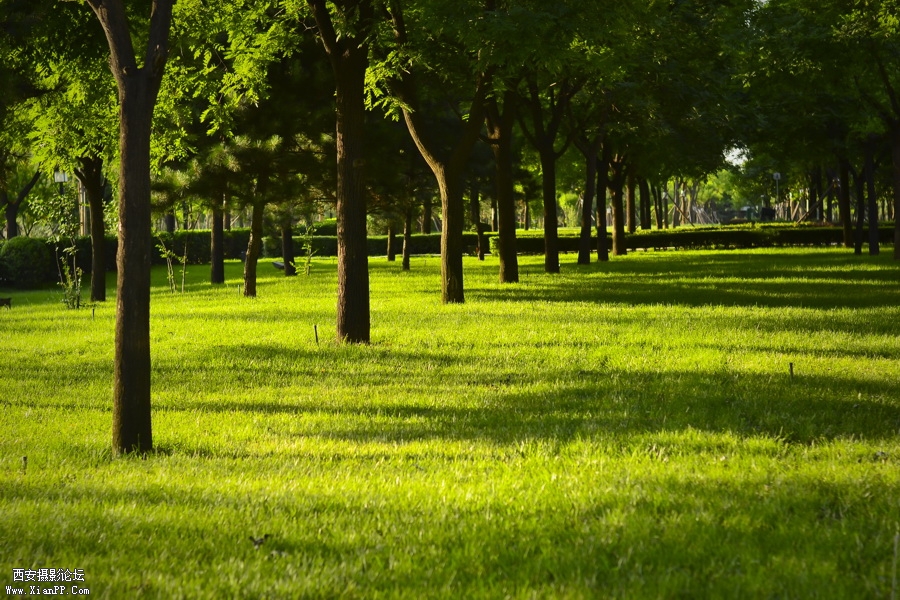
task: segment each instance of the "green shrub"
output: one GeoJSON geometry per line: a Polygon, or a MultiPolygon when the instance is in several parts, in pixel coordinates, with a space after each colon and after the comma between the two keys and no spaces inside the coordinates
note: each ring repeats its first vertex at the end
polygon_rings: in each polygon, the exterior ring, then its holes
{"type": "MultiPolygon", "coordinates": [[[[314,223],[315,231],[315,235],[320,236],[337,236],[337,219],[333,218],[331,219],[326,219],[322,221],[314,223]]],[[[305,230],[301,225],[301,232],[305,230]]]]}
{"type": "Polygon", "coordinates": [[[8,240],[0,250],[0,271],[4,280],[17,287],[24,288],[32,288],[52,280],[53,271],[53,258],[45,240],[20,236],[8,240]]]}

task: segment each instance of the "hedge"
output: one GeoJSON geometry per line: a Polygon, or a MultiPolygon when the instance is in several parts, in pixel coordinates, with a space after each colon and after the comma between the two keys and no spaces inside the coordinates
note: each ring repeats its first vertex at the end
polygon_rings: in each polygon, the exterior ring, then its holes
{"type": "Polygon", "coordinates": [[[30,288],[38,286],[51,279],[53,263],[50,252],[43,240],[39,239],[19,236],[11,239],[0,250],[0,277],[3,281],[20,288],[30,288]]]}
{"type": "MultiPolygon", "coordinates": [[[[628,250],[673,248],[680,249],[729,248],[777,247],[782,246],[821,246],[840,245],[844,242],[842,229],[838,227],[805,226],[741,227],[728,227],[643,231],[625,235],[625,245],[628,250]]],[[[517,252],[521,254],[542,254],[544,250],[543,232],[539,231],[517,233],[517,252]]],[[[559,251],[564,252],[578,252],[580,241],[577,232],[561,232],[559,239],[559,251]]],[[[883,244],[893,244],[894,227],[881,226],[879,230],[879,241],[883,244]]],[[[491,253],[497,253],[497,238],[492,236],[490,240],[491,253]]],[[[596,247],[596,232],[592,230],[591,247],[593,251],[596,247]]],[[[612,242],[611,235],[607,234],[610,246],[612,242]]],[[[863,239],[868,240],[867,229],[863,239]]]]}
{"type": "MultiPolygon", "coordinates": [[[[746,225],[735,226],[683,228],[668,230],[642,231],[626,235],[626,246],[629,250],[674,248],[681,249],[773,247],[784,246],[821,246],[840,245],[844,242],[842,229],[838,227],[784,224],[746,225]]],[[[182,257],[186,247],[188,264],[208,264],[210,260],[210,230],[182,230],[174,233],[159,233],[154,237],[151,258],[153,264],[166,264],[159,245],[161,238],[168,249],[182,257]]],[[[249,242],[250,229],[234,229],[224,232],[224,251],[226,259],[240,259],[249,242]]],[[[57,258],[70,243],[42,240],[49,249],[48,255],[34,260],[46,261],[44,267],[35,268],[35,273],[45,273],[43,281],[54,281],[58,276],[57,258]]],[[[544,250],[543,232],[539,230],[517,231],[517,251],[521,254],[542,254],[544,250]]],[[[428,234],[411,235],[411,255],[440,254],[440,233],[428,234]]],[[[333,235],[314,235],[313,242],[316,256],[324,257],[337,255],[337,238],[333,235]]],[[[91,272],[91,245],[89,236],[75,239],[79,266],[86,274],[91,272]]],[[[578,252],[580,243],[578,230],[560,230],[559,246],[560,252],[578,252]]],[[[387,236],[368,236],[368,256],[385,256],[387,249],[387,236]]],[[[263,246],[263,258],[281,258],[281,240],[277,237],[266,237],[263,246]]],[[[107,270],[115,270],[117,238],[108,234],[105,238],[107,270]]],[[[882,225],[879,229],[880,244],[893,244],[894,226],[882,225]]],[[[477,244],[477,235],[473,232],[464,232],[463,241],[467,253],[474,254],[477,244]]],[[[303,257],[303,236],[293,237],[296,258],[303,257]]],[[[497,233],[486,233],[491,253],[497,254],[497,233]]],[[[4,265],[0,260],[0,280],[12,281],[12,274],[3,275],[4,265]]],[[[397,254],[401,253],[403,237],[397,236],[397,254]]],[[[591,249],[596,249],[596,231],[592,230],[591,249]]],[[[0,240],[0,250],[11,243],[0,240]]],[[[316,231],[328,230],[330,222],[316,231]]],[[[867,229],[863,239],[869,239],[867,229]]]]}

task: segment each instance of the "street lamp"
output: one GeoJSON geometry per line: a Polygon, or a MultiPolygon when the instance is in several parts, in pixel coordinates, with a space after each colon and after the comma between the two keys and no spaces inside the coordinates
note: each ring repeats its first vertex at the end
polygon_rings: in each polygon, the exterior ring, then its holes
{"type": "Polygon", "coordinates": [[[781,175],[778,171],[773,174],[773,179],[775,180],[776,186],[776,203],[777,205],[780,201],[779,188],[779,183],[781,179],[781,175]]]}
{"type": "Polygon", "coordinates": [[[67,182],[69,179],[68,175],[64,172],[57,170],[53,174],[54,183],[59,184],[59,191],[60,195],[64,194],[63,184],[67,182]]]}

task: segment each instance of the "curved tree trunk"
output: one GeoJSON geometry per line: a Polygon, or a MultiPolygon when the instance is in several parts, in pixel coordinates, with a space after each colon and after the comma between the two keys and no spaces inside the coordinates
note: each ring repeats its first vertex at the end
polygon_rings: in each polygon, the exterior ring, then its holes
{"type": "Polygon", "coordinates": [[[40,177],[40,172],[36,172],[29,181],[17,194],[15,200],[11,201],[8,199],[8,195],[6,191],[2,191],[2,202],[0,202],[0,206],[5,205],[5,209],[7,240],[18,236],[18,230],[17,219],[18,213],[24,201],[40,177]]]}

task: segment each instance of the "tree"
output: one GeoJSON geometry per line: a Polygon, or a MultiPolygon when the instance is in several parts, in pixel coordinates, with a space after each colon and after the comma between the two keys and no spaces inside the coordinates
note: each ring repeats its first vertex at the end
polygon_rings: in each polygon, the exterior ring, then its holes
{"type": "Polygon", "coordinates": [[[110,68],[117,85],[119,97],[119,240],[117,258],[117,300],[114,362],[113,451],[117,453],[152,450],[149,317],[150,313],[150,253],[151,249],[150,170],[151,129],[153,114],[167,59],[173,0],[153,0],[142,61],[138,62],[132,36],[138,32],[132,30],[123,0],[86,0],[103,27],[110,51],[110,68]]]}
{"type": "Polygon", "coordinates": [[[337,164],[338,276],[337,339],[353,343],[368,343],[370,339],[369,285],[366,222],[366,192],[363,174],[365,162],[364,142],[365,138],[365,79],[369,61],[369,44],[375,17],[375,8],[372,0],[339,0],[330,5],[323,0],[307,0],[334,73],[335,83],[337,164]]]}
{"type": "MultiPolygon", "coordinates": [[[[422,12],[412,28],[408,27],[407,15],[401,2],[397,1],[390,4],[395,47],[385,62],[389,63],[388,87],[397,101],[412,139],[437,180],[442,209],[441,250],[441,288],[443,303],[464,303],[463,263],[464,193],[464,173],[472,150],[479,139],[484,118],[484,101],[486,97],[488,74],[480,63],[466,64],[464,71],[469,76],[459,77],[462,67],[458,61],[473,50],[460,42],[457,28],[460,22],[457,16],[453,21],[453,26],[439,32],[439,41],[435,45],[432,34],[441,17],[454,18],[440,11],[422,12]],[[423,112],[427,104],[423,98],[424,78],[443,79],[442,102],[461,117],[449,143],[436,134],[423,112]],[[420,57],[427,51],[437,52],[443,68],[439,73],[429,70],[420,57]],[[470,96],[460,89],[471,88],[470,96]]],[[[472,7],[468,4],[453,7],[458,14],[466,15],[472,7]]]]}

